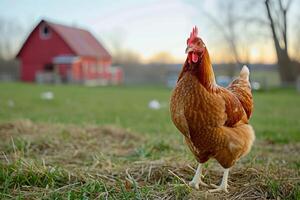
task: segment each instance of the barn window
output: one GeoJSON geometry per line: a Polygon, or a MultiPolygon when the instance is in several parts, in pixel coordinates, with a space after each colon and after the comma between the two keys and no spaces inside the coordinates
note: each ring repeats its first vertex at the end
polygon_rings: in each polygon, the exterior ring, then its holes
{"type": "Polygon", "coordinates": [[[40,36],[42,39],[46,39],[50,38],[51,34],[51,30],[50,30],[49,26],[45,25],[42,25],[40,28],[40,36]]]}
{"type": "Polygon", "coordinates": [[[44,65],[44,71],[48,71],[49,72],[54,71],[54,65],[52,63],[48,63],[44,65]]]}

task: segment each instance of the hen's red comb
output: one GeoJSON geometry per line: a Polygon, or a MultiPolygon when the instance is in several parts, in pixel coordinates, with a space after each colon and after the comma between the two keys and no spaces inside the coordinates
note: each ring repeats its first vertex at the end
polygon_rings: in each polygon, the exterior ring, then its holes
{"type": "Polygon", "coordinates": [[[195,37],[196,38],[198,35],[198,28],[195,26],[190,34],[190,37],[188,39],[188,44],[192,44],[191,43],[195,37]]]}

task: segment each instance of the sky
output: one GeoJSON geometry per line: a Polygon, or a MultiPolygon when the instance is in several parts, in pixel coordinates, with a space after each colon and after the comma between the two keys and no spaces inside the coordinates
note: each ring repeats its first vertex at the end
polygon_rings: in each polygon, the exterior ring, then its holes
{"type": "MultiPolygon", "coordinates": [[[[184,52],[186,45],[186,40],[193,26],[197,25],[200,30],[200,36],[206,43],[211,53],[212,59],[216,62],[223,62],[230,61],[231,58],[223,38],[216,28],[212,25],[202,11],[205,10],[222,19],[222,8],[217,4],[217,0],[127,0],[90,0],[88,1],[76,0],[0,0],[0,17],[20,23],[23,29],[16,40],[15,50],[17,50],[35,25],[42,19],[86,29],[90,31],[112,52],[117,48],[126,49],[137,53],[141,55],[144,61],[148,60],[163,52],[169,53],[173,59],[173,62],[181,62],[186,56],[184,52]]],[[[275,56],[273,48],[273,44],[271,40],[264,40],[262,45],[262,41],[252,41],[246,45],[247,58],[254,62],[263,62],[270,63],[275,61],[275,56]]],[[[240,48],[243,56],[243,49],[241,45],[240,48]]],[[[252,31],[255,33],[255,26],[252,31]]]]}

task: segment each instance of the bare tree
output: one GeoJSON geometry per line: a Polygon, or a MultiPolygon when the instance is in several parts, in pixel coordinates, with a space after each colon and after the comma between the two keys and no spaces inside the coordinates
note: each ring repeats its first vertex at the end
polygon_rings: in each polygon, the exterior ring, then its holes
{"type": "Polygon", "coordinates": [[[294,84],[296,79],[296,75],[295,70],[293,66],[293,63],[289,55],[288,48],[288,24],[287,15],[292,2],[292,0],[288,0],[285,5],[283,0],[265,0],[265,8],[267,13],[267,17],[269,22],[269,26],[272,33],[272,35],[276,52],[278,65],[279,65],[279,69],[281,80],[283,84],[294,84]]]}
{"type": "MultiPolygon", "coordinates": [[[[270,38],[271,37],[274,42],[281,80],[283,84],[293,84],[296,79],[295,62],[291,60],[288,50],[289,49],[288,42],[288,29],[289,27],[288,14],[293,0],[270,0],[256,1],[258,0],[240,1],[229,0],[227,1],[218,1],[218,3],[222,9],[221,16],[215,17],[210,13],[204,11],[206,16],[218,29],[227,43],[235,60],[238,65],[242,65],[240,44],[241,38],[244,35],[250,36],[250,33],[245,33],[244,29],[239,25],[243,24],[247,26],[254,22],[256,25],[261,27],[257,32],[254,39],[258,40],[258,33],[265,38],[270,38]],[[266,11],[267,14],[265,18],[257,15],[257,12],[249,12],[249,10],[260,7],[266,11]],[[246,3],[244,5],[248,10],[243,13],[240,12],[242,3],[246,3]],[[266,35],[265,28],[269,28],[271,31],[271,35],[266,35]]],[[[231,68],[229,74],[233,74],[233,68],[231,68]]]]}
{"type": "Polygon", "coordinates": [[[141,55],[134,51],[124,47],[124,41],[126,36],[126,32],[124,30],[120,29],[117,29],[111,34],[110,39],[110,45],[112,53],[113,59],[113,64],[118,65],[128,65],[137,64],[141,63],[141,55]],[[122,34],[121,35],[118,33],[122,32],[122,34]]]}
{"type": "Polygon", "coordinates": [[[0,17],[0,80],[17,80],[19,75],[19,64],[18,62],[14,57],[17,51],[19,46],[18,43],[20,42],[21,36],[23,32],[21,31],[23,30],[19,23],[15,20],[11,20],[6,18],[0,17]]]}
{"type": "Polygon", "coordinates": [[[141,55],[131,50],[127,49],[122,49],[116,53],[113,54],[113,60],[114,64],[121,65],[126,65],[137,64],[141,63],[141,55]]]}
{"type": "MultiPolygon", "coordinates": [[[[296,33],[296,39],[294,43],[294,52],[297,52],[296,56],[295,54],[295,59],[297,59],[299,63],[300,61],[300,53],[299,55],[300,49],[300,26],[299,28],[298,23],[295,27],[296,33]]],[[[297,19],[299,22],[300,20],[300,14],[297,19]]],[[[299,7],[300,9],[300,6],[299,7]]]]}
{"type": "MultiPolygon", "coordinates": [[[[235,75],[235,70],[237,67],[241,67],[243,64],[241,60],[241,52],[239,48],[238,49],[239,45],[241,48],[240,42],[242,34],[237,34],[240,29],[241,22],[242,22],[240,17],[236,15],[238,15],[237,5],[237,1],[232,0],[229,0],[225,1],[220,1],[218,2],[220,10],[222,10],[222,17],[218,16],[215,16],[209,12],[208,12],[204,10],[204,14],[208,19],[217,29],[219,31],[231,52],[230,52],[235,61],[236,65],[232,65],[228,69],[228,75],[232,77],[235,75]]],[[[248,53],[247,49],[245,49],[244,53],[248,53]]]]}
{"type": "Polygon", "coordinates": [[[19,23],[13,20],[8,19],[4,18],[0,18],[0,59],[4,59],[8,60],[13,58],[14,57],[18,47],[17,42],[18,42],[20,38],[20,34],[22,33],[22,28],[19,23]]]}
{"type": "Polygon", "coordinates": [[[295,52],[297,52],[299,53],[295,56],[298,56],[296,58],[299,62],[300,60],[300,53],[299,55],[300,49],[300,30],[298,30],[297,36],[297,40],[295,46],[295,52]]]}

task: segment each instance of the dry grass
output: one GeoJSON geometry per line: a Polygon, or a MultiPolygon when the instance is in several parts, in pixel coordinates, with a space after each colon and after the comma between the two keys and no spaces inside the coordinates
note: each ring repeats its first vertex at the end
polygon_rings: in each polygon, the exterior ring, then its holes
{"type": "MultiPolygon", "coordinates": [[[[197,199],[201,198],[210,199],[295,199],[300,198],[300,183],[299,160],[300,144],[285,145],[273,144],[267,141],[258,141],[251,154],[245,159],[240,162],[231,170],[229,178],[229,194],[220,193],[212,194],[208,192],[208,188],[202,188],[198,191],[188,187],[187,182],[193,177],[195,163],[182,142],[172,138],[154,138],[150,135],[143,135],[130,132],[125,130],[110,126],[101,127],[92,125],[68,125],[40,123],[36,124],[28,120],[21,120],[0,125],[0,160],[1,164],[0,185],[0,191],[3,199],[13,199],[18,196],[22,199],[78,199],[133,199],[197,199]]],[[[206,183],[219,183],[222,173],[216,162],[212,161],[206,165],[204,172],[206,183]]]]}

